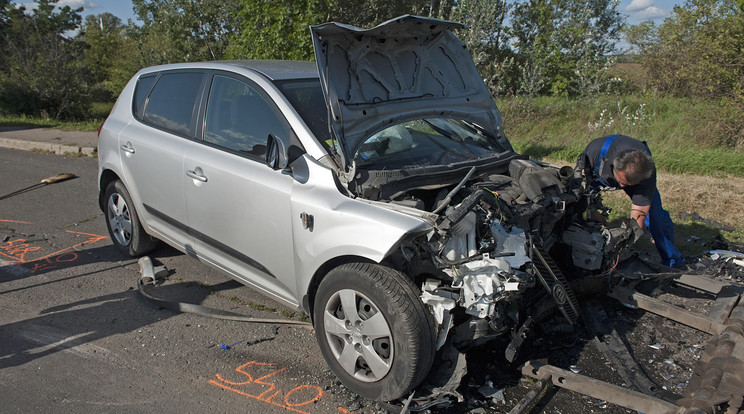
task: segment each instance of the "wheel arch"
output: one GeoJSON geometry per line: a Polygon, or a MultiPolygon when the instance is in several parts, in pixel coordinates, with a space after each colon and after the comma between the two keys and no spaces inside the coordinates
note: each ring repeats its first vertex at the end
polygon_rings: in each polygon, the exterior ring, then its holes
{"type": "Polygon", "coordinates": [[[112,181],[120,180],[120,178],[112,169],[106,169],[101,172],[99,182],[99,191],[98,200],[99,208],[103,211],[105,211],[105,203],[104,196],[107,188],[112,181]]]}
{"type": "Polygon", "coordinates": [[[314,323],[313,308],[314,302],[318,287],[325,276],[333,269],[342,265],[353,262],[372,263],[376,263],[376,262],[368,258],[362,256],[346,255],[332,258],[324,263],[316,270],[311,279],[306,292],[302,300],[302,304],[303,310],[310,316],[312,324],[314,323]]]}

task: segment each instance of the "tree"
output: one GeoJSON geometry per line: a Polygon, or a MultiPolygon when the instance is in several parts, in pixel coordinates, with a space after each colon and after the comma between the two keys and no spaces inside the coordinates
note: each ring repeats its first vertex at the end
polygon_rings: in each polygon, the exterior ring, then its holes
{"type": "Polygon", "coordinates": [[[451,12],[449,18],[467,25],[469,28],[458,31],[457,35],[467,46],[479,72],[492,93],[502,94],[508,91],[513,84],[516,77],[513,54],[509,46],[509,28],[504,24],[511,7],[505,0],[461,0],[450,6],[451,12]]]}
{"type": "Polygon", "coordinates": [[[236,17],[240,9],[240,0],[133,0],[134,11],[143,23],[141,26],[131,24],[128,31],[129,36],[135,40],[139,49],[142,66],[178,62],[223,59],[232,37],[236,35],[240,27],[236,17]]]}
{"type": "Polygon", "coordinates": [[[623,23],[623,19],[617,8],[618,3],[614,0],[525,0],[515,5],[512,23],[513,42],[522,71],[523,85],[545,85],[543,92],[562,95],[573,93],[583,93],[578,86],[577,79],[584,83],[603,69],[605,57],[614,51],[623,23]],[[530,76],[537,76],[541,79],[525,79],[530,76]]]}
{"type": "Polygon", "coordinates": [[[744,103],[744,3],[740,0],[689,0],[681,6],[675,6],[672,16],[658,26],[651,23],[644,23],[630,28],[627,33],[628,41],[637,48],[641,61],[649,76],[652,87],[666,93],[688,96],[732,97],[744,103]]]}
{"type": "Polygon", "coordinates": [[[314,55],[309,26],[323,23],[328,16],[328,3],[311,0],[242,0],[241,4],[242,8],[238,14],[241,27],[228,49],[228,58],[312,60],[314,55]]]}
{"type": "Polygon", "coordinates": [[[425,16],[430,14],[431,6],[431,1],[427,0],[412,0],[404,2],[392,0],[369,0],[365,1],[351,0],[334,0],[331,5],[330,20],[354,25],[358,27],[370,28],[390,19],[406,14],[421,15],[425,16]]]}
{"type": "Polygon", "coordinates": [[[0,58],[5,74],[0,82],[0,105],[8,112],[47,116],[58,118],[83,117],[87,114],[90,105],[86,98],[89,94],[88,73],[83,63],[83,44],[74,38],[66,37],[66,33],[77,29],[82,21],[79,13],[83,8],[72,9],[68,6],[56,8],[56,0],[36,0],[36,8],[28,14],[25,7],[12,4],[6,7],[6,23],[0,39],[5,53],[0,58]]]}
{"type": "Polygon", "coordinates": [[[85,43],[84,62],[90,73],[91,83],[97,95],[96,100],[107,101],[118,95],[132,75],[140,68],[134,50],[134,43],[126,35],[126,28],[119,18],[109,13],[104,13],[97,15],[88,15],[85,19],[79,34],[79,39],[85,43]]]}

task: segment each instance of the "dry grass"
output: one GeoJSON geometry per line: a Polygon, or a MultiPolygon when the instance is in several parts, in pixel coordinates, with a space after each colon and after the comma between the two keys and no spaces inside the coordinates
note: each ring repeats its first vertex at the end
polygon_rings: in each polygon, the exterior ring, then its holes
{"type": "Polygon", "coordinates": [[[713,220],[733,227],[744,232],[744,178],[731,176],[721,177],[698,176],[689,174],[659,174],[658,185],[665,207],[675,217],[682,212],[696,212],[705,219],[713,220]]]}
{"type": "MultiPolygon", "coordinates": [[[[657,183],[661,195],[664,208],[668,210],[674,221],[683,221],[679,218],[682,213],[697,213],[704,219],[711,220],[734,228],[740,232],[744,231],[744,178],[730,176],[722,177],[699,176],[688,174],[681,174],[659,173],[657,183]]],[[[625,213],[629,212],[629,198],[621,191],[607,193],[604,199],[616,209],[625,213]]]]}

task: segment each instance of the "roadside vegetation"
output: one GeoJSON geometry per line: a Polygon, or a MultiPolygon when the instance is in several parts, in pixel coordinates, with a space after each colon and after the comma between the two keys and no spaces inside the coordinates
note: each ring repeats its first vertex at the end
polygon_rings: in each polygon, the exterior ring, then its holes
{"type": "MultiPolygon", "coordinates": [[[[405,13],[459,21],[469,26],[457,33],[467,46],[503,115],[504,129],[518,151],[557,163],[572,164],[589,139],[618,132],[648,141],[660,173],[659,184],[665,203],[685,238],[703,228],[736,240],[744,240],[744,218],[739,210],[744,183],[744,0],[687,0],[662,22],[627,25],[614,0],[429,0],[360,2],[355,0],[200,0],[132,0],[137,22],[124,22],[110,14],[81,16],[82,10],[58,6],[55,0],[34,0],[35,8],[0,0],[0,126],[35,126],[68,129],[96,130],[108,113],[117,95],[137,69],[158,64],[219,59],[314,59],[308,26],[334,20],[368,28],[405,13]],[[616,50],[621,37],[633,46],[629,52],[616,50]]],[[[627,201],[618,196],[613,218],[627,214],[627,201]]]]}

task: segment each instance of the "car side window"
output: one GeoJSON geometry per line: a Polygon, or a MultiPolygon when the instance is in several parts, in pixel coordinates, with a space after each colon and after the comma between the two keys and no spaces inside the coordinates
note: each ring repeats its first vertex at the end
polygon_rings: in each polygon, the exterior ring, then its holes
{"type": "Polygon", "coordinates": [[[266,146],[268,135],[272,134],[279,138],[286,138],[290,135],[288,129],[263,96],[257,92],[255,88],[240,80],[225,76],[215,75],[209,94],[206,113],[204,133],[204,141],[235,151],[265,159],[266,146]]]}
{"type": "Polygon", "coordinates": [[[190,134],[195,104],[201,90],[201,85],[203,74],[199,73],[166,73],[159,78],[153,89],[145,106],[142,119],[148,123],[177,133],[190,134]]]}
{"type": "Polygon", "coordinates": [[[142,118],[143,112],[143,105],[147,96],[151,89],[153,84],[156,79],[156,75],[149,75],[140,77],[137,82],[134,94],[134,98],[133,102],[134,106],[133,110],[135,115],[139,118],[142,118]]]}

